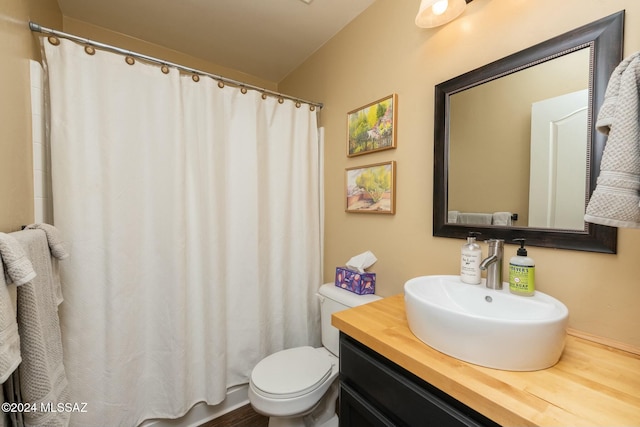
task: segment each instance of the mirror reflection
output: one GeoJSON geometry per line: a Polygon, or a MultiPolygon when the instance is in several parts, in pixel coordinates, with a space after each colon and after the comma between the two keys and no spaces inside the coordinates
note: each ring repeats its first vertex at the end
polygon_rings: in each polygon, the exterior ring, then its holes
{"type": "Polygon", "coordinates": [[[624,11],[621,11],[435,85],[434,134],[433,236],[465,238],[470,231],[482,232],[483,238],[496,238],[511,242],[515,238],[526,238],[528,245],[611,253],[616,253],[617,228],[583,222],[583,214],[590,194],[595,189],[606,138],[594,129],[595,116],[600,109],[611,73],[622,59],[624,11]]]}
{"type": "Polygon", "coordinates": [[[493,225],[580,230],[586,228],[583,218],[587,197],[589,141],[588,128],[590,48],[586,47],[573,52],[450,95],[449,100],[449,150],[448,223],[493,225]]]}

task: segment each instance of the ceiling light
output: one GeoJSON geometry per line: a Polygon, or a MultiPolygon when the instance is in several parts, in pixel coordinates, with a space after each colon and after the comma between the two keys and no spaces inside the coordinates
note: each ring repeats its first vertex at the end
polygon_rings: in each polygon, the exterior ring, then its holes
{"type": "Polygon", "coordinates": [[[420,6],[415,22],[418,27],[425,28],[430,28],[439,26],[447,23],[455,19],[464,11],[466,4],[473,0],[422,0],[420,6]]]}
{"type": "Polygon", "coordinates": [[[448,0],[440,0],[438,1],[432,5],[432,13],[437,16],[441,15],[447,10],[448,6],[448,0]]]}

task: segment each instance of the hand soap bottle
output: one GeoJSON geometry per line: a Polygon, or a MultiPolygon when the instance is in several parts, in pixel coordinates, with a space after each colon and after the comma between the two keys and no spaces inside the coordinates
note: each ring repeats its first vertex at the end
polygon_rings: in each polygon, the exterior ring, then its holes
{"type": "Polygon", "coordinates": [[[525,242],[524,238],[514,239],[515,242],[520,242],[521,247],[517,251],[517,256],[511,257],[509,265],[509,289],[511,293],[522,296],[533,296],[535,292],[535,263],[533,259],[527,256],[527,251],[524,246],[525,242]]]}
{"type": "Polygon", "coordinates": [[[461,264],[460,277],[462,282],[475,285],[481,283],[481,273],[480,266],[482,255],[481,247],[476,242],[476,236],[481,233],[473,232],[469,232],[466,244],[462,246],[461,253],[461,264]]]}

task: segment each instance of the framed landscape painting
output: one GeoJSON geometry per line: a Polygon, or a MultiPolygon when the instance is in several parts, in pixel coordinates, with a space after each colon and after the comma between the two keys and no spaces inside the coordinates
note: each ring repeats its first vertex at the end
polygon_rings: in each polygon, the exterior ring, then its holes
{"type": "Polygon", "coordinates": [[[345,184],[346,212],[395,214],[395,161],[380,163],[370,165],[351,168],[345,170],[345,184]]]}
{"type": "Polygon", "coordinates": [[[347,157],[352,157],[378,151],[396,148],[397,97],[396,93],[389,96],[373,102],[365,106],[347,113],[348,130],[347,153],[347,157]]]}

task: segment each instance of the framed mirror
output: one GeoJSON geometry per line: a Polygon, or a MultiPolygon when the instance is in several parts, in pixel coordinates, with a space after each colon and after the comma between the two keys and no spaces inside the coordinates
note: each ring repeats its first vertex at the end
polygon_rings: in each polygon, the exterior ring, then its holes
{"type": "Polygon", "coordinates": [[[436,85],[435,91],[433,236],[465,238],[470,230],[480,232],[482,239],[499,238],[509,243],[515,238],[526,238],[527,245],[610,253],[616,253],[617,229],[584,222],[583,217],[588,199],[595,188],[606,137],[595,130],[595,123],[611,73],[622,59],[624,10],[436,85]]]}

